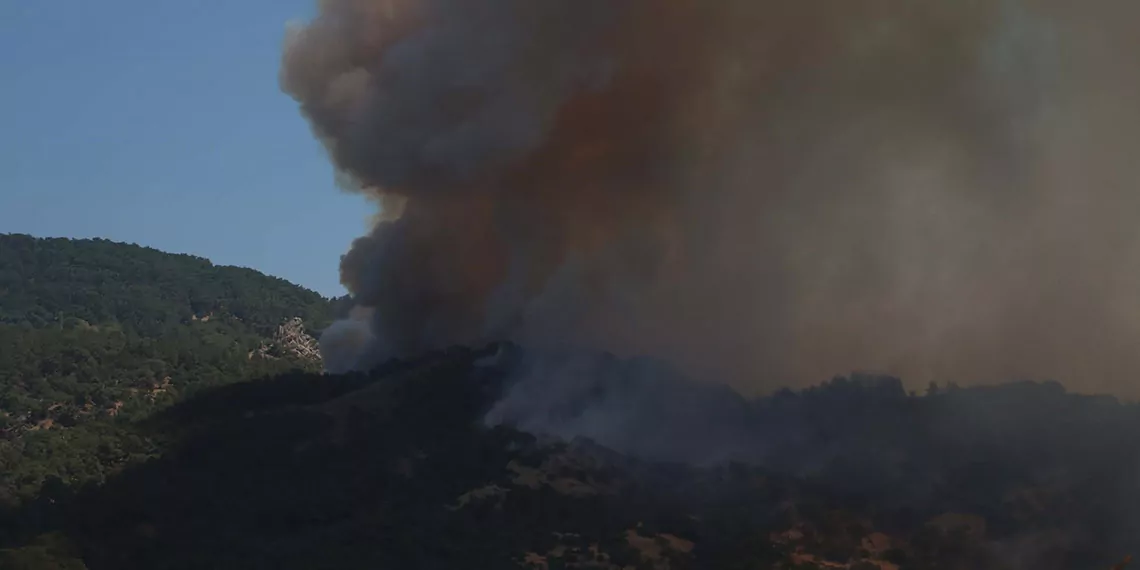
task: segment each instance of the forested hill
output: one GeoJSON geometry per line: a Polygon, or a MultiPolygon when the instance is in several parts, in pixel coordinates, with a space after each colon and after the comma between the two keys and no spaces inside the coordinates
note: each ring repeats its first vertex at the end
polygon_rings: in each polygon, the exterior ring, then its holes
{"type": "Polygon", "coordinates": [[[56,478],[66,485],[101,479],[123,465],[150,452],[154,443],[134,433],[131,423],[203,389],[294,370],[320,370],[314,335],[330,321],[335,302],[294,284],[248,269],[215,265],[206,259],[104,240],[41,239],[23,235],[0,235],[0,504],[33,497],[45,480],[56,478]]]}
{"type": "Polygon", "coordinates": [[[329,319],[330,302],[317,293],[250,269],[213,265],[209,260],[195,256],[165,253],[151,248],[99,239],[77,240],[62,238],[42,239],[20,234],[0,234],[0,322],[35,327],[64,324],[65,319],[79,319],[93,325],[114,324],[144,335],[157,335],[172,326],[189,323],[193,318],[235,316],[243,330],[270,331],[287,318],[300,317],[317,327],[329,319]]]}
{"type": "Polygon", "coordinates": [[[323,375],[310,333],[336,312],[335,301],[250,270],[216,267],[205,260],[103,241],[46,240],[0,235],[0,570],[241,569],[307,570],[312,568],[692,570],[1102,570],[1140,547],[1140,406],[1067,393],[1060,385],[1027,383],[907,393],[898,379],[855,376],[752,400],[713,385],[696,383],[653,361],[598,354],[545,355],[507,344],[476,349],[459,347],[387,363],[365,374],[323,375]],[[491,422],[505,402],[521,402],[554,434],[578,422],[604,427],[585,439],[556,442],[517,430],[521,421],[491,422]],[[528,373],[562,367],[569,379],[528,373]]]}

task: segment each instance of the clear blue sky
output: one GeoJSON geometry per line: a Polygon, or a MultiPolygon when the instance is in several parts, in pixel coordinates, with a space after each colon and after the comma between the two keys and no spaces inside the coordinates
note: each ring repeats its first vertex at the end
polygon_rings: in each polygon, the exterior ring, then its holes
{"type": "Polygon", "coordinates": [[[0,0],[0,233],[26,233],[39,236],[100,237],[204,256],[220,264],[247,266],[294,281],[328,295],[342,294],[337,273],[339,258],[354,237],[364,232],[370,209],[360,197],[337,191],[326,155],[313,138],[294,101],[279,91],[277,80],[280,47],[286,21],[312,15],[316,0],[185,0],[174,2],[147,0],[0,0]]]}

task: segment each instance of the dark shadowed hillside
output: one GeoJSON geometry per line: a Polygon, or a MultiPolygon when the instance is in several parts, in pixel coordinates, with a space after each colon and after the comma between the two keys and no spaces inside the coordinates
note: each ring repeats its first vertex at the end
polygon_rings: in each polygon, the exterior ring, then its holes
{"type": "Polygon", "coordinates": [[[367,374],[321,375],[308,332],[323,326],[335,307],[315,294],[252,271],[215,267],[203,260],[101,241],[42,240],[4,236],[0,340],[0,569],[472,569],[739,570],[784,569],[913,570],[1104,570],[1140,547],[1140,408],[1111,398],[1072,395],[1057,383],[1023,383],[974,388],[932,387],[924,394],[907,393],[897,379],[856,375],[752,400],[720,386],[692,381],[662,362],[592,353],[550,354],[504,345],[482,349],[458,348],[390,362],[367,374]]]}
{"type": "Polygon", "coordinates": [[[405,568],[450,570],[459,568],[752,569],[789,568],[1018,570],[1105,569],[1136,545],[1137,465],[1140,419],[1134,407],[1067,394],[1055,385],[1028,384],[912,395],[890,389],[887,381],[845,377],[813,390],[745,402],[748,421],[757,438],[785,442],[761,459],[697,466],[639,459],[586,439],[558,443],[484,421],[509,384],[520,354],[512,349],[488,365],[493,350],[456,349],[405,362],[393,361],[369,375],[325,376],[300,373],[217,388],[166,410],[135,427],[168,443],[161,457],[127,468],[100,486],[46,487],[38,499],[9,514],[7,560],[49,559],[95,570],[125,568],[405,568]]]}

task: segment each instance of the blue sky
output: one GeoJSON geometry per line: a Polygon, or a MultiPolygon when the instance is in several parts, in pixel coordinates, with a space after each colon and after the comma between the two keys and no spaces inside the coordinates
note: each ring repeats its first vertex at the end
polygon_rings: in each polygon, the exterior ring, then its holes
{"type": "Polygon", "coordinates": [[[311,16],[316,0],[185,0],[177,2],[146,0],[0,0],[0,233],[18,232],[41,236],[100,237],[204,256],[220,264],[247,266],[294,281],[328,295],[343,293],[336,274],[339,258],[354,237],[364,232],[371,209],[361,198],[336,190],[329,161],[313,138],[294,101],[279,91],[277,80],[280,47],[286,21],[311,16]]]}

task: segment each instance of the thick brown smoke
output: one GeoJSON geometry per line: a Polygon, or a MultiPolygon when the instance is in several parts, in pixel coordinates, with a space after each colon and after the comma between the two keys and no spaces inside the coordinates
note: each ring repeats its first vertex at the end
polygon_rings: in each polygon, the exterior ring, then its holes
{"type": "Polygon", "coordinates": [[[1140,74],[1136,3],[1110,0],[807,0],[321,0],[318,18],[289,32],[281,84],[298,101],[350,186],[378,198],[385,214],[342,260],[342,281],[370,317],[370,331],[342,325],[323,341],[338,350],[336,368],[364,367],[376,359],[459,343],[509,338],[525,342],[585,345],[666,357],[696,373],[754,390],[815,382],[852,369],[878,369],[918,382],[1053,377],[1079,389],[1139,394],[1130,376],[1140,370],[1140,188],[1140,74]]]}

